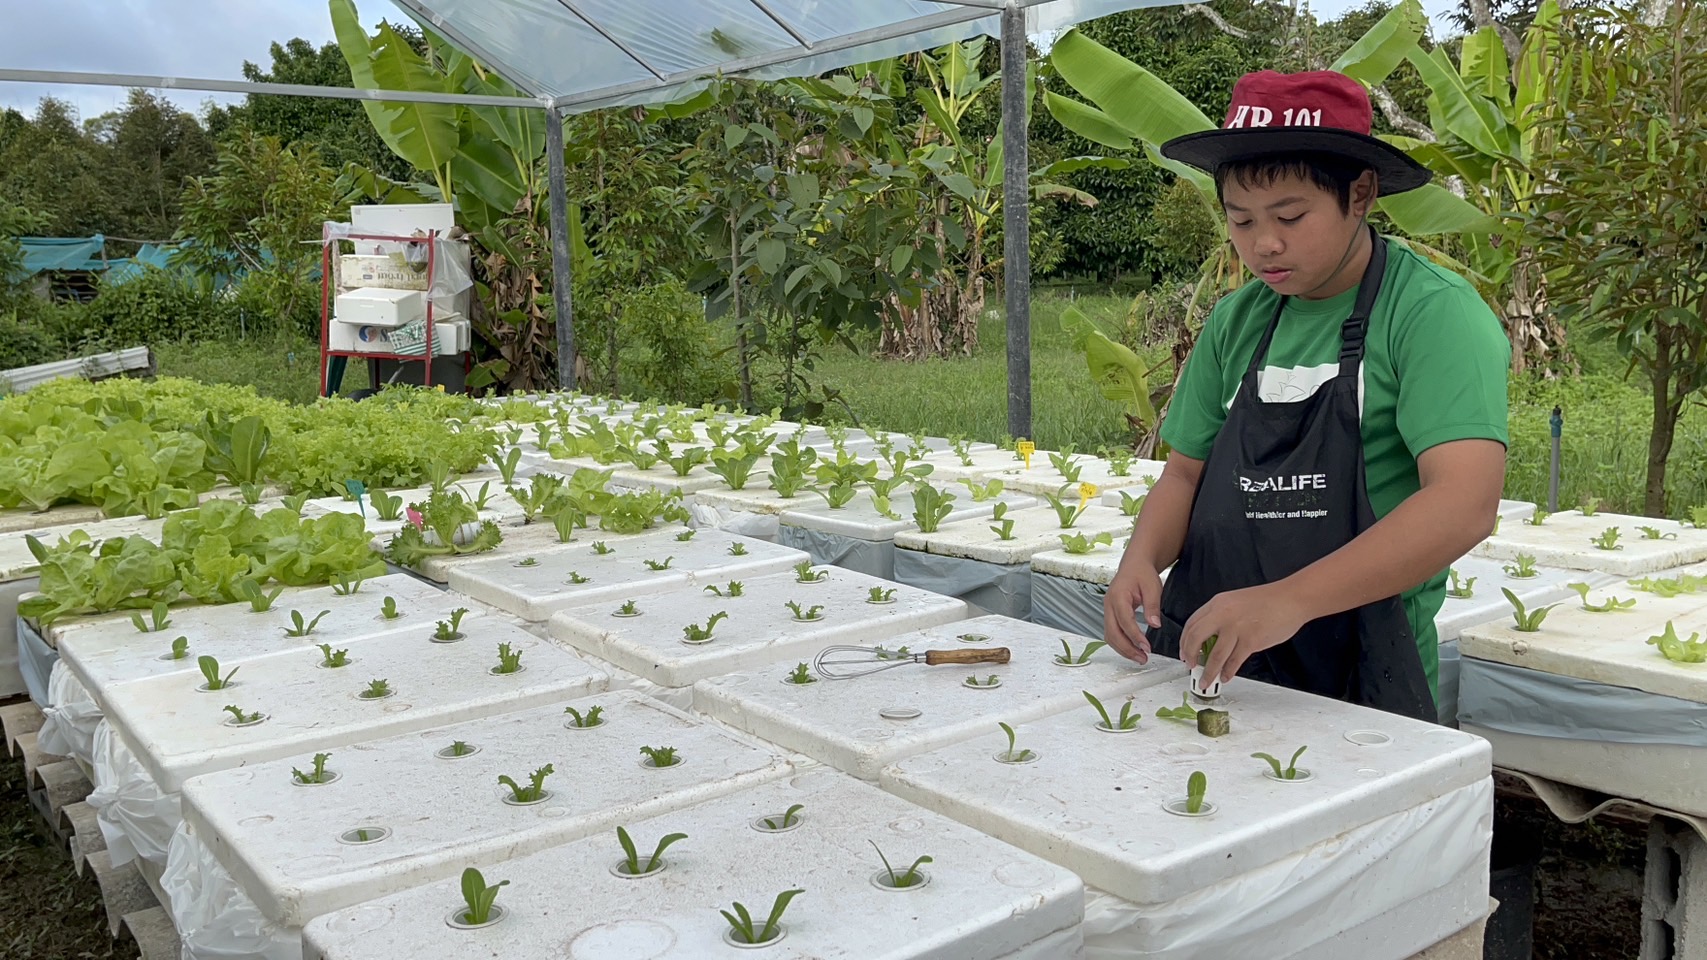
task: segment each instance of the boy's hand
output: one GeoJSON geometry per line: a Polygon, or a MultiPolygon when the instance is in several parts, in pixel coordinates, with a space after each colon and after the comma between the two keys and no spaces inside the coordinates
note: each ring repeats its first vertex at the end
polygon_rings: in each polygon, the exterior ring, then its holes
{"type": "Polygon", "coordinates": [[[1159,628],[1162,585],[1158,572],[1149,563],[1123,563],[1113,579],[1104,598],[1105,642],[1118,653],[1141,664],[1147,663],[1151,647],[1135,615],[1136,608],[1142,607],[1150,629],[1159,628]]]}
{"type": "Polygon", "coordinates": [[[1230,682],[1250,657],[1292,639],[1310,618],[1292,596],[1292,592],[1275,583],[1219,593],[1202,606],[1186,621],[1181,638],[1181,657],[1188,667],[1195,667],[1203,644],[1211,635],[1218,638],[1205,666],[1202,682],[1206,685],[1218,679],[1223,683],[1230,682]]]}

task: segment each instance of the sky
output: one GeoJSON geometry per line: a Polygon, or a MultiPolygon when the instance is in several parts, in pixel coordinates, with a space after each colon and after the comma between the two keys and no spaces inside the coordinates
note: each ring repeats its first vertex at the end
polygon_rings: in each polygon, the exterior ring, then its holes
{"type": "MultiPolygon", "coordinates": [[[[240,80],[243,61],[269,65],[269,44],[303,36],[317,46],[333,39],[326,0],[0,0],[0,68],[85,71],[240,80]]],[[[11,106],[30,116],[40,98],[49,94],[72,103],[85,120],[120,107],[127,94],[123,88],[65,85],[48,86],[0,81],[0,110],[11,106]]],[[[239,102],[242,96],[164,91],[182,108],[198,114],[205,102],[239,102]]],[[[360,0],[363,21],[406,20],[400,9],[383,0],[360,0]]],[[[1327,20],[1364,5],[1362,0],[1316,0],[1310,5],[1318,18],[1327,20]]],[[[1422,0],[1438,34],[1448,30],[1443,15],[1454,7],[1453,0],[1422,0]]]]}

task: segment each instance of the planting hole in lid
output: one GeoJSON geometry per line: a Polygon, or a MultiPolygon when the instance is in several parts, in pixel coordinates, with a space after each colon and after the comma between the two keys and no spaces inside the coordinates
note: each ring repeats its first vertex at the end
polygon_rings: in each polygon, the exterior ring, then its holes
{"type": "Polygon", "coordinates": [[[879,716],[884,719],[893,720],[905,720],[916,719],[922,715],[921,711],[915,708],[902,706],[882,708],[879,712],[879,716]]]}
{"type": "Polygon", "coordinates": [[[375,843],[385,840],[391,835],[391,829],[381,826],[372,826],[351,829],[339,834],[338,842],[348,845],[363,845],[375,843]]]}
{"type": "Polygon", "coordinates": [[[1205,745],[1193,743],[1176,743],[1164,745],[1161,749],[1162,753],[1172,756],[1201,756],[1209,753],[1209,748],[1205,745]]]}
{"type": "Polygon", "coordinates": [[[872,885],[883,891],[900,893],[920,890],[930,883],[930,876],[925,870],[915,868],[908,872],[917,877],[916,881],[907,886],[897,886],[890,882],[890,870],[879,870],[870,877],[872,885]]]}
{"type": "Polygon", "coordinates": [[[1381,746],[1391,743],[1392,738],[1383,732],[1372,730],[1358,730],[1347,732],[1344,736],[1347,741],[1362,746],[1381,746]]]}

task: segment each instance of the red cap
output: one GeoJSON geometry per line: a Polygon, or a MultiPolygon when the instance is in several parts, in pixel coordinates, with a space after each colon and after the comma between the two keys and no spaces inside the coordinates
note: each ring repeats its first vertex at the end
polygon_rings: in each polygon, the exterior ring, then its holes
{"type": "Polygon", "coordinates": [[[1223,129],[1244,129],[1270,127],[1330,127],[1369,136],[1372,129],[1372,107],[1369,97],[1360,83],[1337,71],[1315,71],[1287,74],[1267,70],[1244,75],[1236,82],[1223,129]]]}

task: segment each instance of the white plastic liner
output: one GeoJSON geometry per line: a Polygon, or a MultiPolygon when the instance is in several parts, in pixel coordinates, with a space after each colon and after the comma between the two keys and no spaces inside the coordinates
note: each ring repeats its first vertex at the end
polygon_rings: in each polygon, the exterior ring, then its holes
{"type": "Polygon", "coordinates": [[[1106,585],[1098,584],[1040,573],[1033,571],[1031,581],[1032,620],[1036,623],[1094,638],[1101,638],[1104,632],[1103,599],[1107,592],[1106,585]]]}
{"type": "Polygon", "coordinates": [[[104,719],[97,725],[93,740],[93,781],[97,785],[86,801],[96,810],[98,825],[107,843],[112,865],[118,867],[140,858],[158,866],[165,863],[171,835],[182,821],[179,794],[163,794],[122,738],[104,719]]]}
{"type": "Polygon", "coordinates": [[[807,552],[815,564],[833,565],[883,579],[894,580],[896,550],[893,541],[872,541],[785,524],[780,524],[776,538],[777,543],[807,552]]]}
{"type": "Polygon", "coordinates": [[[17,604],[22,595],[39,590],[39,578],[31,578],[0,584],[0,699],[26,693],[28,689],[20,669],[17,633],[18,620],[16,614],[17,604]]]}
{"type": "Polygon", "coordinates": [[[44,722],[38,734],[38,744],[42,750],[55,755],[72,757],[87,764],[93,764],[93,750],[95,731],[102,718],[101,710],[87,690],[63,662],[56,660],[51,668],[48,685],[48,706],[43,708],[44,722]]]}
{"type": "MultiPolygon", "coordinates": [[[[1407,956],[1450,936],[1485,915],[1489,852],[1492,832],[1493,783],[1488,779],[1461,788],[1418,807],[1359,826],[1333,840],[1167,902],[1137,904],[1088,887],[1084,930],[1087,960],[1197,960],[1309,957],[1313,960],[1368,960],[1367,946],[1354,943],[1334,950],[1333,939],[1371,921],[1403,911],[1408,904],[1384,889],[1443,891],[1446,904],[1430,904],[1421,916],[1391,917],[1384,930],[1391,957],[1407,956]]],[[[1156,829],[1159,824],[1136,822],[1134,829],[1156,829]]]]}
{"type": "Polygon", "coordinates": [[[894,581],[963,600],[979,609],[979,613],[993,613],[1028,621],[1032,615],[1032,575],[1029,564],[1000,565],[971,559],[930,554],[915,550],[896,548],[894,581]]]}
{"type": "Polygon", "coordinates": [[[26,691],[33,702],[44,707],[50,704],[48,689],[51,672],[58,659],[58,655],[26,621],[14,615],[13,620],[16,632],[16,647],[19,671],[26,691]]]}
{"type": "Polygon", "coordinates": [[[187,824],[181,824],[170,836],[170,850],[160,882],[181,940],[182,960],[302,960],[300,928],[287,928],[266,920],[204,843],[195,837],[187,824]]]}
{"type": "Polygon", "coordinates": [[[1503,732],[1550,738],[1632,744],[1667,744],[1698,748],[1707,747],[1707,704],[1474,658],[1466,657],[1462,661],[1457,717],[1463,723],[1503,732]]]}

